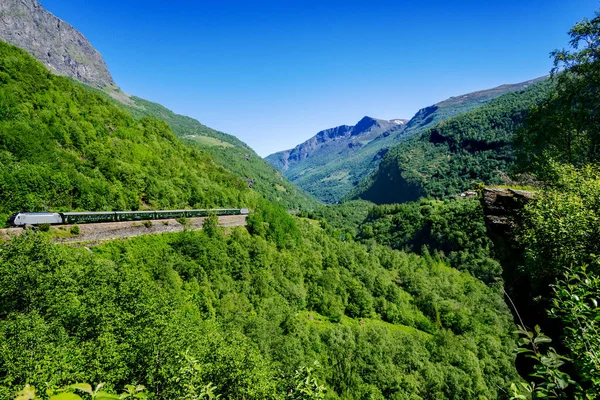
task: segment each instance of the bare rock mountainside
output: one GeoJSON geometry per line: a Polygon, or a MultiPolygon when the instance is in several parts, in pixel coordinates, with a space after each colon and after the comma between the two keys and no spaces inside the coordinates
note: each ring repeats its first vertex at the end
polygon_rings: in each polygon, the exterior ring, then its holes
{"type": "Polygon", "coordinates": [[[43,8],[41,4],[35,0],[0,0],[0,39],[23,49],[27,51],[44,64],[53,73],[74,78],[91,86],[102,89],[116,89],[116,85],[101,55],[82,34],[69,24],[61,20],[43,8]]]}

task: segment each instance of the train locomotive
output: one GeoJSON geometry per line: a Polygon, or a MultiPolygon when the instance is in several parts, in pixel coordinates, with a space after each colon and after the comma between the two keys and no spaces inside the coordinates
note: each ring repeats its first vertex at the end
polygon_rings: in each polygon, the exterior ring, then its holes
{"type": "Polygon", "coordinates": [[[87,212],[65,212],[61,213],[43,212],[22,212],[11,215],[8,220],[9,226],[20,227],[45,224],[52,225],[94,223],[127,221],[146,220],[174,219],[181,218],[204,217],[211,215],[223,216],[228,215],[247,215],[249,211],[246,207],[239,209],[206,209],[184,210],[167,210],[145,211],[87,212]]]}

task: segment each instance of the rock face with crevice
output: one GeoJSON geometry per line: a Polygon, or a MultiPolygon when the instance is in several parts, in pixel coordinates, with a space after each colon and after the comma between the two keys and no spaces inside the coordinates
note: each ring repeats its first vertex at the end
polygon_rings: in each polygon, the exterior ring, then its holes
{"type": "Polygon", "coordinates": [[[531,201],[534,198],[535,192],[522,190],[499,188],[484,188],[482,195],[482,202],[486,223],[489,231],[495,235],[504,236],[507,240],[511,235],[518,223],[521,211],[527,202],[531,201]]]}
{"type": "Polygon", "coordinates": [[[43,8],[40,3],[35,0],[0,0],[0,40],[7,42],[23,49],[39,60],[53,73],[74,78],[89,85],[102,89],[107,88],[116,89],[117,87],[101,55],[79,31],[69,24],[61,20],[43,8]]]}

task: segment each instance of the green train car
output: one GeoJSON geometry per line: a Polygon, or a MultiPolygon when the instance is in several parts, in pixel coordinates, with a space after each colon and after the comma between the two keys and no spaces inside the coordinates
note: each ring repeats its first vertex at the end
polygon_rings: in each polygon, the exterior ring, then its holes
{"type": "Polygon", "coordinates": [[[9,225],[14,226],[36,225],[43,224],[77,224],[128,221],[184,218],[203,217],[213,214],[218,216],[233,215],[247,215],[250,211],[246,208],[240,209],[207,209],[185,210],[167,210],[143,211],[92,212],[38,213],[15,213],[8,219],[9,225]]]}

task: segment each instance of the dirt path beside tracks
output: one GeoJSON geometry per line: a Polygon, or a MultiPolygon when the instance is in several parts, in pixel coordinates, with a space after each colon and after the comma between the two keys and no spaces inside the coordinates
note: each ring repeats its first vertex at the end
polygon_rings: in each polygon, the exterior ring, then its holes
{"type": "MultiPolygon", "coordinates": [[[[70,243],[75,244],[79,243],[87,245],[95,245],[107,240],[131,237],[148,234],[153,234],[184,231],[184,226],[175,219],[167,219],[163,220],[139,221],[130,221],[102,223],[83,224],[79,225],[79,234],[75,235],[71,233],[72,225],[51,226],[50,231],[54,241],[61,243],[70,243]]],[[[231,216],[219,216],[219,226],[225,227],[242,226],[246,225],[246,215],[233,215],[231,216]]],[[[9,228],[5,229],[0,229],[0,239],[6,240],[13,236],[19,236],[24,232],[24,228],[9,228]]],[[[189,229],[201,229],[205,217],[199,217],[195,218],[188,218],[186,222],[189,229]]]]}

